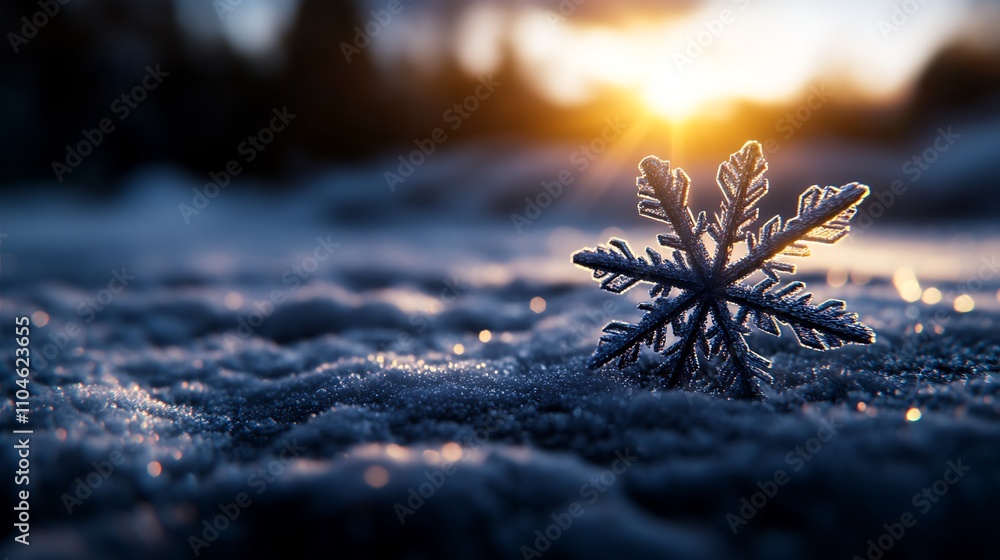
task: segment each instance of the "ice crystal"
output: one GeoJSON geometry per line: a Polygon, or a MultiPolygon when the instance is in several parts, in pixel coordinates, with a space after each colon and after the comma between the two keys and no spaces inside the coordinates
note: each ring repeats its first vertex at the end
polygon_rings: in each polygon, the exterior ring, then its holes
{"type": "Polygon", "coordinates": [[[867,344],[874,342],[874,332],[846,310],[844,301],[830,300],[812,306],[812,295],[799,280],[780,286],[779,273],[794,273],[795,267],[779,257],[803,257],[811,254],[804,242],[835,243],[849,232],[849,221],[869,191],[867,186],[853,182],[841,187],[810,187],[799,197],[797,215],[785,221],[778,215],[763,224],[756,234],[749,230],[758,220],[757,202],[768,192],[767,165],[759,143],[751,140],[719,167],[717,181],[723,195],[721,210],[711,222],[703,211],[696,218],[687,206],[690,183],[687,173],[654,156],[645,157],[639,166],[642,176],[637,179],[640,215],[668,224],[667,231],[658,236],[659,244],[673,250],[671,259],[664,259],[657,251],[647,247],[646,257],[636,257],[624,240],[612,238],[607,245],[574,253],[573,263],[592,270],[602,289],[619,295],[642,281],[651,284],[650,301],[638,305],[646,313],[636,325],[613,320],[603,328],[604,334],[587,365],[596,368],[616,359],[619,369],[637,361],[643,343],[666,358],[654,373],[666,387],[704,390],[728,397],[740,398],[766,395],[772,382],[769,361],[749,348],[746,337],[750,320],[758,330],[779,337],[778,321],[791,327],[801,345],[818,351],[841,347],[848,343],[867,344]],[[718,358],[718,373],[710,382],[698,378],[699,352],[707,360],[718,358]],[[745,255],[738,259],[732,257],[738,243],[745,243],[745,255]],[[752,285],[745,280],[758,271],[764,279],[752,285]],[[714,242],[714,249],[706,246],[705,234],[714,242]]]}

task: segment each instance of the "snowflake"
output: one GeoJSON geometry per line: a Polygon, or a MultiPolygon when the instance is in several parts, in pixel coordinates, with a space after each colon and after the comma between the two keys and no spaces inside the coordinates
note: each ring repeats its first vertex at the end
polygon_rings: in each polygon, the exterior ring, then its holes
{"type": "Polygon", "coordinates": [[[779,287],[779,273],[794,273],[796,267],[779,259],[783,256],[802,257],[811,254],[804,242],[835,243],[848,233],[851,216],[870,189],[856,182],[840,187],[809,187],[799,198],[797,216],[783,222],[779,215],[763,224],[756,235],[748,230],[758,220],[757,202],[768,192],[768,181],[763,176],[767,166],[759,143],[751,140],[720,166],[716,177],[724,198],[720,211],[710,223],[704,211],[696,218],[687,206],[690,180],[685,172],[651,155],[640,162],[641,177],[637,179],[640,215],[668,224],[667,232],[658,236],[659,245],[673,249],[671,261],[647,247],[648,259],[634,256],[625,240],[611,238],[609,247],[587,248],[573,254],[573,263],[592,270],[602,289],[619,295],[640,282],[653,284],[648,294],[655,300],[638,305],[645,313],[637,325],[612,320],[607,326],[595,352],[588,361],[588,367],[599,367],[617,358],[619,369],[637,361],[643,343],[667,358],[654,373],[668,387],[704,390],[732,398],[759,397],[771,391],[770,362],[750,349],[746,340],[750,318],[759,330],[779,337],[778,321],[790,326],[802,346],[817,350],[837,349],[848,343],[867,344],[874,342],[876,334],[845,308],[844,301],[830,300],[811,306],[812,294],[804,291],[805,284],[798,281],[779,287]],[[719,358],[719,371],[711,384],[698,383],[699,351],[705,359],[719,358]],[[752,286],[743,281],[756,272],[763,272],[764,279],[752,286]],[[734,247],[745,242],[745,256],[733,259],[734,247]],[[705,233],[714,241],[714,256],[705,244],[705,233]],[[667,327],[674,337],[668,342],[667,327]]]}

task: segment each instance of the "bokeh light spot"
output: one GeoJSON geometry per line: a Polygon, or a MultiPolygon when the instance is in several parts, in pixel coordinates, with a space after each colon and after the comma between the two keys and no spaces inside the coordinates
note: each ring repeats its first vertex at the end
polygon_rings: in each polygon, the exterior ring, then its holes
{"type": "Polygon", "coordinates": [[[460,445],[454,442],[449,442],[442,447],[441,454],[446,461],[453,462],[462,458],[463,451],[460,445]]]}
{"type": "Polygon", "coordinates": [[[374,465],[365,470],[364,477],[365,483],[374,488],[380,488],[386,485],[389,480],[389,473],[385,468],[379,465],[374,465]]]}
{"type": "Polygon", "coordinates": [[[942,299],[942,294],[939,289],[933,287],[925,289],[922,295],[922,301],[926,304],[931,305],[939,303],[942,299]]]}
{"type": "Polygon", "coordinates": [[[827,274],[827,281],[829,286],[837,288],[844,286],[848,280],[848,272],[846,269],[839,267],[832,267],[827,274]]]}
{"type": "Polygon", "coordinates": [[[31,319],[33,324],[40,327],[45,327],[48,323],[50,318],[48,314],[42,311],[37,311],[32,314],[31,319]]]}
{"type": "Polygon", "coordinates": [[[902,299],[908,303],[912,303],[921,299],[923,292],[917,279],[912,269],[906,268],[901,268],[896,271],[893,276],[893,283],[902,299]]]}
{"type": "Polygon", "coordinates": [[[972,311],[975,306],[975,302],[972,296],[968,294],[962,294],[955,298],[953,305],[955,311],[962,313],[966,313],[972,311]]]}
{"type": "Polygon", "coordinates": [[[227,309],[232,310],[236,310],[242,307],[244,300],[243,296],[239,293],[234,291],[230,291],[225,297],[224,300],[224,304],[227,309]]]}

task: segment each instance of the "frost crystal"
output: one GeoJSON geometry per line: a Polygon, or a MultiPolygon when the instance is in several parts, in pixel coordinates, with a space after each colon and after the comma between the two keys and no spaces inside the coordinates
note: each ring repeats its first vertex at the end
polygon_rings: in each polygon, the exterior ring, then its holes
{"type": "Polygon", "coordinates": [[[655,372],[668,387],[705,390],[731,398],[762,397],[773,380],[768,371],[771,362],[750,349],[745,338],[750,320],[757,329],[779,337],[778,321],[791,327],[801,345],[816,350],[836,349],[848,343],[867,344],[874,342],[876,334],[845,308],[844,301],[830,300],[811,306],[812,294],[804,291],[805,284],[797,281],[779,287],[779,273],[794,273],[796,267],[779,259],[784,256],[803,257],[811,254],[804,242],[835,243],[848,233],[850,219],[870,189],[856,182],[840,187],[809,187],[799,198],[797,216],[783,222],[779,215],[762,224],[757,235],[748,230],[758,221],[757,202],[767,193],[766,164],[759,142],[750,141],[719,167],[717,181],[724,197],[720,211],[711,222],[703,211],[696,219],[687,206],[690,180],[684,171],[650,155],[638,165],[642,174],[637,180],[640,214],[667,224],[667,231],[657,237],[660,245],[673,249],[672,259],[665,260],[656,250],[646,248],[647,258],[634,256],[625,240],[611,238],[608,247],[587,248],[573,254],[573,263],[592,270],[602,289],[619,295],[640,282],[653,284],[648,294],[655,300],[638,305],[646,313],[637,325],[613,321],[604,327],[601,341],[587,365],[596,368],[616,359],[619,369],[637,361],[643,343],[667,358],[655,372]],[[695,381],[699,366],[698,351],[705,359],[720,358],[718,376],[707,387],[695,381]],[[734,246],[745,242],[746,255],[733,262],[734,246]],[[743,282],[755,272],[763,272],[764,278],[753,286],[743,282]],[[714,255],[704,243],[705,233],[714,241],[714,255]],[[668,326],[674,338],[668,340],[668,326]]]}

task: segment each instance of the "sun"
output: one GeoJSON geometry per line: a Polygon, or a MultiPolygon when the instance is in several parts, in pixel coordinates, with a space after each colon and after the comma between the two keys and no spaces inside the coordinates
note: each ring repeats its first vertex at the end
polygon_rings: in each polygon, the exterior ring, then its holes
{"type": "Polygon", "coordinates": [[[703,109],[702,97],[698,94],[697,89],[689,83],[678,81],[672,84],[667,84],[665,80],[656,80],[646,88],[641,100],[647,110],[655,116],[667,119],[674,122],[680,123],[691,119],[698,115],[703,109]]]}

